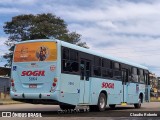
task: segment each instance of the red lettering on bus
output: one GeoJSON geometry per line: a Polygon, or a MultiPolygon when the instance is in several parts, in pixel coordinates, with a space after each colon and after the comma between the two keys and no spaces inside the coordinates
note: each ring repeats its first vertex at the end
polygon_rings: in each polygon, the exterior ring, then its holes
{"type": "Polygon", "coordinates": [[[102,84],[102,88],[109,88],[114,89],[114,83],[110,83],[104,82],[102,84]]]}
{"type": "Polygon", "coordinates": [[[45,76],[45,71],[22,71],[21,77],[22,76],[45,76]]]}

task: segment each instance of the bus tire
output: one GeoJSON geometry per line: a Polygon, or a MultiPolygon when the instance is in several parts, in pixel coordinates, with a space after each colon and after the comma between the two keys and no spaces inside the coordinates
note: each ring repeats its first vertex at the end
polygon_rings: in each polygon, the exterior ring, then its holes
{"type": "Polygon", "coordinates": [[[105,111],[106,107],[106,102],[107,98],[105,94],[104,93],[100,93],[98,100],[98,104],[96,105],[91,105],[89,106],[90,112],[100,112],[105,111]]]}
{"type": "Polygon", "coordinates": [[[104,93],[100,93],[97,106],[95,107],[96,111],[103,112],[101,111],[105,111],[106,105],[106,101],[107,99],[105,94],[104,93]]]}
{"type": "Polygon", "coordinates": [[[116,104],[111,104],[108,106],[112,109],[115,109],[116,104]]]}
{"type": "Polygon", "coordinates": [[[72,105],[59,105],[62,110],[73,109],[75,109],[76,106],[72,105]]]}
{"type": "Polygon", "coordinates": [[[138,103],[134,104],[134,107],[139,109],[140,107],[141,109],[141,102],[142,104],[141,100],[142,102],[142,98],[143,97],[139,96],[138,103]]]}

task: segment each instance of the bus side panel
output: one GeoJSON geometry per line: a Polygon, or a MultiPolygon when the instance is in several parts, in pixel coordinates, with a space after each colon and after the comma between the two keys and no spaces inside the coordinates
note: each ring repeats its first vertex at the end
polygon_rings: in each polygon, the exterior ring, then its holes
{"type": "Polygon", "coordinates": [[[145,84],[139,84],[139,92],[138,99],[141,92],[143,95],[143,102],[145,102],[145,84]]]}
{"type": "Polygon", "coordinates": [[[130,103],[137,103],[139,91],[139,87],[137,83],[127,83],[128,96],[127,94],[126,96],[127,98],[126,99],[127,101],[125,102],[130,103]]]}
{"type": "Polygon", "coordinates": [[[107,95],[107,104],[120,104],[121,102],[121,95],[122,87],[122,83],[121,81],[111,80],[96,78],[92,78],[91,85],[91,99],[90,104],[93,105],[97,105],[100,92],[102,91],[106,91],[107,95]]]}
{"type": "Polygon", "coordinates": [[[122,94],[122,81],[116,80],[111,80],[111,82],[114,82],[114,88],[112,89],[110,89],[110,94],[108,96],[108,104],[121,104],[122,100],[121,102],[122,94]]]}
{"type": "Polygon", "coordinates": [[[61,78],[60,93],[60,102],[74,105],[77,105],[79,100],[80,86],[79,87],[80,76],[76,75],[65,74],[61,74],[61,78]]]}
{"type": "Polygon", "coordinates": [[[58,43],[57,41],[58,49],[58,58],[57,62],[58,68],[57,74],[61,77],[58,79],[60,79],[59,81],[58,90],[60,90],[59,93],[58,101],[61,103],[64,103],[73,105],[77,105],[78,103],[79,97],[79,93],[77,92],[78,90],[76,89],[79,89],[79,78],[80,80],[79,76],[75,75],[61,73],[62,70],[60,69],[62,68],[61,61],[62,57],[61,59],[62,53],[61,48],[62,46],[60,40],[58,43]]]}
{"type": "Polygon", "coordinates": [[[145,98],[145,85],[144,84],[134,83],[129,83],[128,88],[128,98],[127,103],[138,103],[140,93],[143,93],[143,102],[145,98]]]}

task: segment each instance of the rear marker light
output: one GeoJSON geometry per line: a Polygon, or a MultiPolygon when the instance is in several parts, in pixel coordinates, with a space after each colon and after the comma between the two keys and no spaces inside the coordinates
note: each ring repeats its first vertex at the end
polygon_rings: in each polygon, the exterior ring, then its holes
{"type": "Polygon", "coordinates": [[[13,78],[11,81],[12,82],[14,82],[13,78]]]}
{"type": "Polygon", "coordinates": [[[57,82],[59,80],[56,78],[54,78],[54,82],[57,82]]]}

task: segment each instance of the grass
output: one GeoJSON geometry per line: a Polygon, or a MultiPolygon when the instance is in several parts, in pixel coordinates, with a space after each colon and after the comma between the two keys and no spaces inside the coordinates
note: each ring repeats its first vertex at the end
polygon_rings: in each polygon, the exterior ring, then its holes
{"type": "Polygon", "coordinates": [[[155,97],[151,97],[150,100],[152,102],[160,102],[160,97],[158,97],[158,99],[155,97]]]}
{"type": "Polygon", "coordinates": [[[0,93],[0,99],[5,100],[7,100],[11,99],[9,94],[7,94],[5,95],[4,93],[0,93]]]}

